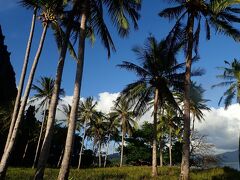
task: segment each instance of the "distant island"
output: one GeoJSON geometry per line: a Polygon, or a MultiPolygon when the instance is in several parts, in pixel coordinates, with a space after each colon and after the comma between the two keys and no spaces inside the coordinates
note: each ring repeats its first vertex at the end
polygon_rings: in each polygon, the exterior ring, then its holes
{"type": "Polygon", "coordinates": [[[227,166],[235,169],[240,170],[239,165],[239,150],[235,150],[237,151],[227,152],[223,153],[216,156],[218,157],[220,161],[219,160],[219,165],[223,167],[223,166],[227,166]]]}

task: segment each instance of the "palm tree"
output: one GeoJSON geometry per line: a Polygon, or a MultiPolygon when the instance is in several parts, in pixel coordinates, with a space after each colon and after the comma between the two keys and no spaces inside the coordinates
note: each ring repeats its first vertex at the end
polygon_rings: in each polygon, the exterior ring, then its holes
{"type": "Polygon", "coordinates": [[[211,25],[217,32],[223,33],[234,38],[235,40],[239,40],[240,36],[240,32],[231,26],[231,22],[240,22],[240,18],[235,15],[240,9],[233,7],[235,8],[230,7],[231,5],[239,3],[239,2],[231,0],[230,1],[222,0],[213,0],[209,1],[193,0],[186,1],[172,0],[168,1],[177,5],[174,7],[168,8],[160,12],[159,15],[162,17],[168,18],[170,20],[176,19],[176,23],[173,29],[177,27],[181,23],[186,22],[185,30],[186,38],[186,68],[185,75],[184,108],[184,128],[182,161],[181,168],[181,172],[180,177],[185,180],[189,180],[189,172],[190,132],[190,91],[191,69],[192,62],[193,56],[193,50],[198,56],[198,46],[199,42],[200,32],[201,23],[204,22],[206,26],[206,38],[210,40],[210,29],[211,25]]]}
{"type": "Polygon", "coordinates": [[[194,126],[196,118],[200,123],[203,119],[204,121],[204,115],[202,111],[205,110],[205,111],[209,111],[211,110],[206,104],[209,100],[203,98],[203,93],[206,91],[202,88],[201,84],[199,85],[196,84],[196,82],[191,82],[190,93],[190,110],[192,117],[192,128],[191,133],[195,132],[194,131],[194,126]]]}
{"type": "MultiPolygon", "coordinates": [[[[35,179],[43,179],[44,172],[48,157],[50,149],[53,132],[55,118],[58,101],[59,93],[61,85],[61,82],[64,64],[67,50],[70,44],[69,39],[73,25],[74,13],[77,7],[77,0],[73,0],[72,7],[72,9],[66,13],[67,20],[65,33],[59,26],[54,27],[57,33],[56,32],[60,52],[57,69],[56,75],[53,92],[49,107],[49,113],[47,122],[46,131],[42,147],[40,154],[36,172],[35,173],[35,179]]],[[[65,3],[69,1],[64,1],[65,3]]]]}
{"type": "Polygon", "coordinates": [[[120,126],[120,124],[117,118],[117,114],[113,112],[110,112],[107,117],[107,131],[106,133],[108,137],[107,138],[107,142],[106,142],[107,144],[105,157],[104,162],[104,167],[106,167],[107,158],[108,154],[109,146],[111,138],[112,137],[117,136],[119,134],[119,130],[118,130],[120,126]]]}
{"type": "Polygon", "coordinates": [[[171,168],[172,164],[172,136],[177,134],[182,127],[181,128],[182,116],[182,112],[177,112],[175,108],[170,105],[172,104],[164,104],[163,106],[164,112],[162,118],[162,120],[164,124],[165,131],[169,131],[164,133],[168,133],[169,147],[169,165],[171,168]]]}
{"type": "Polygon", "coordinates": [[[90,121],[90,126],[87,133],[91,136],[93,137],[93,142],[94,144],[98,144],[98,151],[99,163],[99,167],[101,167],[101,149],[102,145],[105,141],[107,128],[107,123],[105,114],[99,111],[98,111],[95,118],[90,121]]]}
{"type": "MultiPolygon", "coordinates": [[[[154,37],[149,37],[145,43],[144,47],[136,47],[132,50],[137,54],[138,58],[141,62],[141,66],[128,62],[123,62],[123,64],[117,66],[133,72],[139,77],[137,81],[128,85],[122,92],[122,96],[128,98],[135,103],[134,111],[139,115],[145,113],[150,107],[153,103],[153,121],[154,126],[153,133],[153,145],[152,162],[152,176],[157,176],[157,129],[158,111],[159,105],[163,104],[165,99],[166,100],[178,108],[178,106],[173,96],[171,91],[173,88],[177,89],[182,87],[182,81],[184,74],[177,72],[186,64],[177,64],[175,56],[181,46],[177,38],[175,38],[175,43],[168,43],[168,40],[164,40],[158,43],[154,37]],[[153,101],[151,104],[149,103],[153,101]]],[[[169,37],[177,37],[175,36],[169,36],[168,39],[173,39],[169,37]]]]}
{"type": "MultiPolygon", "coordinates": [[[[79,17],[81,17],[79,21],[80,26],[79,29],[79,37],[78,56],[76,73],[74,91],[73,97],[72,106],[70,117],[70,124],[68,128],[69,132],[65,141],[70,144],[65,146],[72,147],[73,141],[71,141],[75,128],[77,109],[80,97],[80,93],[81,87],[82,77],[84,62],[85,40],[87,35],[87,27],[88,27],[97,33],[100,37],[102,41],[108,52],[108,56],[110,56],[110,49],[116,50],[111,37],[103,18],[103,3],[107,8],[113,23],[117,28],[118,32],[120,36],[124,37],[128,35],[130,29],[130,25],[129,20],[132,20],[134,24],[134,28],[137,28],[137,21],[139,18],[138,12],[141,6],[140,0],[126,1],[123,2],[119,0],[116,1],[108,0],[101,1],[99,2],[95,0],[85,0],[80,4],[81,10],[79,13],[79,17]]],[[[66,159],[63,157],[63,163],[59,173],[59,179],[63,179],[68,176],[69,162],[69,157],[71,157],[71,147],[69,150],[65,150],[65,154],[66,159]]]]}
{"type": "MultiPolygon", "coordinates": [[[[68,128],[70,114],[71,108],[72,107],[68,104],[63,104],[61,109],[59,108],[60,111],[64,114],[66,119],[59,120],[57,121],[61,124],[65,124],[68,128]]],[[[60,167],[64,152],[64,147],[63,145],[62,149],[57,165],[57,167],[60,167]]]]}
{"type": "Polygon", "coordinates": [[[113,113],[115,113],[116,119],[119,119],[117,120],[121,122],[120,123],[122,134],[121,150],[120,167],[122,167],[123,163],[123,154],[125,138],[126,134],[131,135],[132,135],[133,130],[136,125],[135,120],[135,114],[133,111],[133,104],[132,104],[125,99],[120,97],[118,101],[115,102],[115,107],[114,105],[113,113]]]}
{"type": "MultiPolygon", "coordinates": [[[[191,133],[193,133],[196,119],[200,122],[203,120],[204,120],[204,115],[202,111],[204,110],[208,111],[212,110],[205,104],[210,100],[202,98],[205,91],[202,87],[201,84],[197,85],[197,83],[192,81],[191,80],[190,93],[190,111],[192,118],[191,117],[192,123],[191,133]]],[[[182,93],[176,93],[175,95],[178,100],[179,105],[180,104],[184,102],[184,94],[182,93]]]]}
{"type": "Polygon", "coordinates": [[[165,114],[164,113],[163,105],[159,105],[163,108],[159,109],[158,114],[157,131],[157,138],[159,146],[159,166],[162,167],[163,165],[163,151],[165,144],[165,137],[167,133],[168,126],[165,114]]]}
{"type": "Polygon", "coordinates": [[[33,37],[35,28],[36,16],[37,14],[38,0],[23,0],[19,2],[24,6],[27,6],[28,8],[28,2],[32,3],[34,7],[33,13],[30,30],[29,37],[27,44],[24,60],[21,74],[18,87],[18,92],[15,100],[14,107],[11,119],[11,123],[9,129],[9,131],[7,139],[5,146],[5,151],[7,147],[15,124],[15,121],[17,117],[19,107],[23,89],[26,74],[29,58],[32,42],[33,37]]]}
{"type": "Polygon", "coordinates": [[[62,104],[61,108],[58,108],[58,110],[62,112],[64,114],[65,118],[63,119],[58,120],[58,123],[62,125],[63,124],[67,127],[68,127],[70,114],[71,109],[71,105],[67,104],[62,104]]]}
{"type": "Polygon", "coordinates": [[[220,99],[218,105],[220,105],[223,99],[224,101],[225,109],[227,109],[229,105],[231,105],[234,98],[236,99],[237,103],[240,103],[240,85],[239,87],[240,81],[240,61],[239,61],[236,59],[235,59],[231,62],[225,61],[225,65],[226,63],[227,67],[219,67],[219,69],[223,71],[223,73],[219,75],[217,75],[217,78],[219,78],[223,80],[224,81],[212,86],[213,88],[216,87],[228,87],[226,91],[224,92],[222,97],[220,99]]]}
{"type": "MultiPolygon", "coordinates": [[[[13,148],[21,120],[26,106],[30,91],[37,66],[43,47],[44,42],[49,24],[52,23],[56,23],[56,13],[59,12],[62,7],[63,2],[56,0],[44,0],[39,2],[39,6],[42,11],[40,17],[42,21],[43,27],[43,29],[41,37],[37,51],[32,65],[28,80],[23,98],[21,104],[16,121],[15,122],[14,128],[7,148],[5,152],[2,157],[0,167],[0,177],[5,177],[5,175],[7,168],[8,160],[13,148]]],[[[32,6],[31,2],[30,4],[29,2],[29,6],[32,6]]]]}
{"type": "Polygon", "coordinates": [[[81,158],[84,145],[84,143],[86,135],[87,127],[91,121],[96,118],[97,114],[96,108],[97,102],[94,102],[93,97],[89,97],[84,101],[80,101],[79,110],[78,121],[82,123],[83,125],[83,133],[81,147],[79,155],[79,158],[78,169],[80,169],[81,163],[81,158]]]}
{"type": "MultiPolygon", "coordinates": [[[[53,91],[54,83],[54,79],[53,79],[49,77],[41,77],[39,81],[38,79],[37,82],[38,85],[33,84],[32,89],[33,90],[36,92],[32,98],[30,99],[29,103],[33,103],[37,101],[39,104],[39,106],[37,110],[42,109],[43,111],[43,115],[40,133],[36,150],[33,164],[32,168],[35,168],[36,163],[38,155],[40,145],[43,133],[44,125],[47,113],[46,113],[48,109],[53,91]]],[[[60,92],[60,96],[64,96],[65,93],[63,89],[61,89],[60,92]]]]}

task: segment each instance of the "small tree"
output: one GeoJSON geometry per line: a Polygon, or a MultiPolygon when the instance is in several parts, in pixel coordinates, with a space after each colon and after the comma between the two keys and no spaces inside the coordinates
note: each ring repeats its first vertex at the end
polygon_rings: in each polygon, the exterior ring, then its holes
{"type": "Polygon", "coordinates": [[[203,135],[201,135],[198,131],[194,130],[196,131],[192,134],[191,142],[190,151],[191,162],[192,160],[191,166],[197,166],[203,168],[208,168],[212,166],[217,164],[218,160],[216,156],[214,154],[214,144],[208,143],[207,142],[207,136],[203,135]]]}

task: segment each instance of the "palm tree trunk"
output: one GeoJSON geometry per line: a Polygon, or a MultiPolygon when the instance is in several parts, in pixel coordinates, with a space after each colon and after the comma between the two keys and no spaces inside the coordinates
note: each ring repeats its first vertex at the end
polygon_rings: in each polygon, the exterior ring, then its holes
{"type": "Polygon", "coordinates": [[[163,153],[162,148],[163,150],[161,139],[160,142],[160,147],[159,151],[160,163],[160,167],[164,166],[163,165],[163,155],[162,151],[163,153]]]}
{"type": "Polygon", "coordinates": [[[72,27],[72,20],[69,20],[68,23],[61,50],[57,68],[56,76],[55,80],[53,93],[50,101],[49,110],[46,128],[46,132],[45,135],[40,154],[38,163],[37,168],[34,179],[37,180],[42,180],[43,178],[45,167],[47,162],[50,149],[51,145],[52,138],[54,130],[54,126],[56,110],[57,108],[58,100],[61,84],[62,75],[68,44],[70,34],[72,27]]]}
{"type": "Polygon", "coordinates": [[[20,104],[21,97],[22,95],[23,87],[25,79],[27,69],[29,58],[32,42],[33,35],[34,33],[36,18],[37,8],[35,8],[33,14],[31,26],[29,37],[25,54],[24,62],[23,65],[20,79],[18,87],[18,91],[15,102],[14,107],[13,113],[12,115],[11,122],[7,139],[5,146],[4,152],[6,150],[10,140],[13,130],[17,116],[20,104]]]}
{"type": "Polygon", "coordinates": [[[191,136],[194,132],[195,126],[195,115],[191,116],[193,117],[192,127],[191,132],[191,136]]]}
{"type": "Polygon", "coordinates": [[[98,147],[99,151],[99,155],[98,153],[99,157],[99,169],[101,166],[101,141],[99,141],[99,149],[98,147]]]}
{"type": "Polygon", "coordinates": [[[92,146],[93,144],[92,148],[93,154],[95,151],[95,143],[93,141],[93,143],[92,146]]]}
{"type": "Polygon", "coordinates": [[[84,121],[84,132],[83,136],[80,150],[79,157],[78,169],[80,169],[81,164],[81,160],[82,154],[84,143],[86,131],[86,121],[84,121]]]}
{"type": "Polygon", "coordinates": [[[84,63],[84,59],[85,43],[86,29],[87,15],[83,12],[81,19],[80,31],[79,42],[79,47],[78,55],[77,68],[75,80],[74,93],[73,97],[72,106],[70,114],[70,118],[69,122],[68,131],[67,135],[65,148],[64,155],[63,159],[58,178],[60,180],[68,179],[69,171],[70,158],[72,154],[74,136],[76,124],[76,118],[77,114],[81,88],[83,69],[84,63]]]}
{"type": "Polygon", "coordinates": [[[46,117],[46,109],[47,111],[49,104],[49,100],[44,106],[44,113],[42,121],[40,133],[37,146],[36,149],[35,155],[34,157],[34,161],[32,167],[32,169],[34,169],[36,165],[37,159],[39,152],[40,145],[43,133],[44,125],[46,117]]]}
{"type": "Polygon", "coordinates": [[[21,120],[24,113],[25,107],[26,106],[30,91],[35,73],[38,62],[40,57],[44,42],[48,26],[48,24],[45,24],[43,28],[43,30],[39,45],[36,55],[33,62],[31,70],[29,76],[25,91],[24,96],[22,101],[21,106],[19,110],[18,116],[16,120],[14,128],[7,148],[2,157],[0,167],[0,179],[5,177],[6,169],[7,171],[8,162],[9,158],[14,146],[18,132],[21,120]]]}
{"type": "Polygon", "coordinates": [[[172,164],[172,127],[170,127],[169,132],[169,165],[171,168],[172,164]]]}
{"type": "Polygon", "coordinates": [[[109,134],[107,142],[107,146],[106,153],[104,161],[104,167],[105,169],[106,165],[108,153],[110,141],[110,136],[111,138],[110,134],[109,134]]]}
{"type": "Polygon", "coordinates": [[[92,149],[94,158],[93,159],[93,166],[95,166],[95,156],[96,158],[95,153],[95,142],[93,142],[93,146],[92,149]]]}
{"type": "Polygon", "coordinates": [[[124,139],[125,133],[123,129],[122,132],[122,138],[121,151],[121,156],[120,163],[120,167],[122,167],[123,163],[123,157],[124,143],[124,139]]]}
{"type": "Polygon", "coordinates": [[[192,59],[193,41],[194,43],[193,35],[194,19],[194,15],[190,14],[187,24],[188,28],[187,32],[188,36],[188,40],[186,62],[185,81],[185,85],[184,90],[185,88],[184,95],[184,124],[183,143],[182,158],[180,178],[184,180],[189,180],[189,168],[190,148],[190,90],[191,70],[192,59]]]}
{"type": "Polygon", "coordinates": [[[57,167],[60,167],[61,165],[62,159],[64,152],[64,148],[63,148],[60,155],[57,165],[57,167]]]}
{"type": "Polygon", "coordinates": [[[24,151],[22,158],[23,162],[26,156],[26,152],[27,152],[30,141],[31,140],[28,140],[24,150],[24,151]]]}
{"type": "Polygon", "coordinates": [[[158,105],[159,93],[157,88],[155,89],[154,102],[154,114],[153,131],[153,140],[152,157],[152,177],[156,177],[157,175],[157,117],[158,105]]]}

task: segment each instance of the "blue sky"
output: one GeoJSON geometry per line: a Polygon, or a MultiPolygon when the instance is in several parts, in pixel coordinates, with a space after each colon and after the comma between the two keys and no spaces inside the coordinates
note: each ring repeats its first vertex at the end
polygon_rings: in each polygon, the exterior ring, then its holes
{"type": "MultiPolygon", "coordinates": [[[[82,88],[82,97],[95,96],[102,92],[108,92],[112,93],[119,92],[123,89],[125,85],[133,81],[136,77],[131,73],[127,72],[116,67],[121,61],[126,60],[135,62],[136,57],[131,50],[134,45],[142,45],[151,32],[159,41],[166,36],[173,24],[159,17],[158,13],[168,5],[159,0],[145,1],[143,0],[143,4],[141,14],[141,18],[138,31],[132,31],[129,37],[121,40],[117,35],[115,29],[109,26],[118,52],[112,54],[111,58],[107,60],[107,54],[105,49],[103,48],[98,38],[93,48],[88,41],[86,48],[84,74],[82,88]]],[[[196,67],[204,67],[206,71],[205,75],[197,79],[203,86],[206,90],[206,94],[205,98],[210,99],[209,105],[216,108],[219,97],[223,94],[223,89],[210,89],[212,85],[218,82],[215,77],[218,72],[215,67],[224,65],[223,61],[237,58],[240,51],[239,44],[234,42],[232,39],[219,35],[216,36],[213,30],[211,41],[205,41],[203,32],[200,44],[200,62],[194,65],[196,67]]],[[[0,22],[4,35],[6,36],[5,43],[11,53],[11,61],[16,73],[17,84],[21,72],[22,64],[29,32],[29,29],[32,16],[32,11],[20,7],[17,0],[10,0],[6,1],[0,1],[0,22]]],[[[52,35],[54,33],[49,29],[35,78],[42,76],[50,76],[55,77],[55,70],[57,65],[58,55],[55,42],[52,35]]],[[[67,95],[71,95],[73,91],[73,84],[75,76],[75,62],[69,56],[67,57],[63,77],[62,85],[65,90],[67,95]]],[[[38,44],[42,29],[41,25],[38,21],[36,28],[36,32],[34,38],[33,48],[31,52],[30,62],[32,62],[38,44]]],[[[181,55],[179,61],[184,61],[181,55]]]]}

